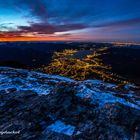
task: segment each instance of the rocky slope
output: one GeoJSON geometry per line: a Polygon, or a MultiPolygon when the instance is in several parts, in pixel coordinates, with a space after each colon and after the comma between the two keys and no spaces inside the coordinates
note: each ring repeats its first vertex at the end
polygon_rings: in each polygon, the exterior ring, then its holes
{"type": "Polygon", "coordinates": [[[140,89],[132,85],[125,85],[123,86],[106,83],[102,81],[96,80],[76,81],[63,77],[44,74],[26,70],[22,70],[5,67],[0,67],[0,139],[4,140],[8,139],[13,140],[13,139],[20,140],[31,140],[35,139],[40,140],[140,140],[140,89]]]}

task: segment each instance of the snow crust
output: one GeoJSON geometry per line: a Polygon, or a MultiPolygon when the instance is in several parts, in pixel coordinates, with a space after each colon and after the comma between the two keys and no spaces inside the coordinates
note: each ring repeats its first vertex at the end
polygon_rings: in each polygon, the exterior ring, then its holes
{"type": "Polygon", "coordinates": [[[114,88],[118,85],[107,83],[106,83],[100,80],[94,80],[76,81],[65,77],[54,75],[50,75],[32,71],[20,69],[16,69],[7,67],[0,67],[0,91],[4,90],[9,93],[9,89],[13,89],[14,87],[17,91],[26,90],[30,90],[39,94],[43,94],[47,95],[51,93],[51,92],[57,84],[61,82],[72,83],[76,83],[78,86],[76,93],[77,96],[83,99],[88,99],[93,104],[99,104],[99,108],[105,106],[105,104],[110,103],[114,104],[115,103],[119,103],[140,110],[140,98],[133,94],[136,92],[129,90],[130,87],[134,87],[134,85],[126,85],[125,88],[129,92],[125,93],[121,93],[121,95],[124,95],[128,100],[125,99],[117,96],[115,96],[119,94],[115,91],[110,90],[114,88]],[[90,84],[90,88],[86,86],[90,84]],[[130,100],[132,101],[134,102],[130,102],[130,100]],[[101,88],[104,87],[104,89],[101,88]]]}
{"type": "MultiPolygon", "coordinates": [[[[50,130],[58,133],[63,134],[70,136],[72,136],[74,134],[76,127],[72,125],[68,124],[66,124],[60,120],[57,120],[56,122],[52,124],[47,127],[47,130],[50,130]]],[[[75,134],[79,134],[79,132],[78,132],[75,134]]]]}

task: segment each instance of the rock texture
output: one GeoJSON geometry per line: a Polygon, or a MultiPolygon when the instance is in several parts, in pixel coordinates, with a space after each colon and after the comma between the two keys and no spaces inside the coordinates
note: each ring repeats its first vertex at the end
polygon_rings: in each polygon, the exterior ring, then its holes
{"type": "Polygon", "coordinates": [[[0,67],[0,139],[5,140],[9,139],[12,140],[55,140],[140,140],[140,93],[139,89],[133,85],[128,85],[120,86],[113,84],[105,83],[102,81],[96,80],[76,81],[64,77],[49,75],[44,74],[26,70],[22,70],[9,68],[5,67],[0,67]],[[19,133],[17,134],[5,134],[1,132],[11,132],[12,130],[19,133]]]}

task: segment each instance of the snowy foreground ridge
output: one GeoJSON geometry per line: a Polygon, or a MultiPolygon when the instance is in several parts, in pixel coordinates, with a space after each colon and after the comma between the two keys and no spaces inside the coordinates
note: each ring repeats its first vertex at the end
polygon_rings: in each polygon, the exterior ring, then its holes
{"type": "MultiPolygon", "coordinates": [[[[30,90],[38,93],[39,94],[43,94],[47,95],[50,94],[56,84],[63,82],[73,83],[77,81],[71,79],[60,76],[49,75],[35,72],[33,72],[26,70],[14,69],[5,67],[1,67],[3,68],[0,68],[0,90],[6,90],[11,88],[16,88],[17,91],[24,90],[30,90]],[[52,85],[49,83],[53,83],[52,85]]],[[[140,110],[140,103],[139,96],[137,99],[137,95],[133,94],[135,92],[131,90],[132,85],[126,85],[124,88],[124,94],[122,90],[121,95],[124,96],[131,100],[125,100],[124,98],[116,97],[115,94],[118,94],[114,91],[111,90],[118,86],[117,85],[108,83],[104,83],[103,81],[97,80],[84,80],[86,81],[78,82],[77,83],[78,85],[77,96],[78,96],[84,99],[85,98],[86,99],[87,97],[91,99],[93,103],[98,102],[100,105],[101,106],[105,104],[106,103],[113,103],[118,102],[124,104],[133,108],[136,108],[140,110]],[[106,88],[103,90],[99,89],[102,87],[106,88]],[[89,88],[85,85],[90,85],[90,88],[89,88]],[[133,100],[132,101],[132,102],[129,101],[133,100]]]]}
{"type": "MultiPolygon", "coordinates": [[[[38,123],[38,119],[40,123],[41,131],[38,135],[35,130],[33,137],[34,136],[40,139],[49,139],[49,137],[54,137],[51,139],[83,139],[83,140],[96,138],[99,139],[113,139],[114,136],[116,136],[116,140],[122,139],[135,139],[139,138],[138,132],[136,132],[140,130],[140,118],[140,93],[137,87],[133,85],[125,85],[121,88],[117,85],[108,83],[98,80],[94,80],[76,81],[65,77],[50,75],[45,74],[27,70],[8,68],[10,67],[0,67],[0,96],[4,99],[0,101],[0,107],[4,109],[7,107],[7,103],[13,99],[19,102],[14,102],[15,108],[14,107],[13,112],[25,108],[32,108],[33,111],[36,110],[36,116],[43,113],[40,118],[33,117],[38,123]],[[25,104],[27,99],[24,100],[24,97],[28,98],[27,94],[28,95],[33,96],[29,99],[30,103],[25,104]],[[133,127],[134,131],[133,133],[126,127],[133,127]],[[49,119],[44,119],[44,112],[46,110],[45,117],[48,117],[49,119]],[[43,111],[37,110],[38,106],[40,110],[40,108],[44,108],[43,111]],[[22,107],[20,105],[22,102],[22,107]],[[14,110],[16,108],[18,110],[14,110]]],[[[23,126],[23,121],[22,123],[20,119],[17,125],[21,125],[20,129],[27,129],[26,125],[23,126]]],[[[23,132],[27,135],[24,135],[23,139],[28,138],[28,132],[23,132]]],[[[4,129],[5,125],[4,122],[0,127],[0,128],[4,129]]],[[[14,117],[18,120],[18,115],[14,117]]],[[[24,112],[19,115],[23,116],[24,112]]],[[[23,137],[17,136],[18,137],[22,138],[23,137]]],[[[28,115],[27,113],[24,115],[28,115]]]]}

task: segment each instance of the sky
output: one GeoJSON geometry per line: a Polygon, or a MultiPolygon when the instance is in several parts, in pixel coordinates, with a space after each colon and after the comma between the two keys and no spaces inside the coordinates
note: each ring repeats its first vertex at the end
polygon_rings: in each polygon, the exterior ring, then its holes
{"type": "Polygon", "coordinates": [[[114,42],[136,42],[140,43],[140,0],[4,0],[0,2],[0,41],[81,41],[114,42]]]}

